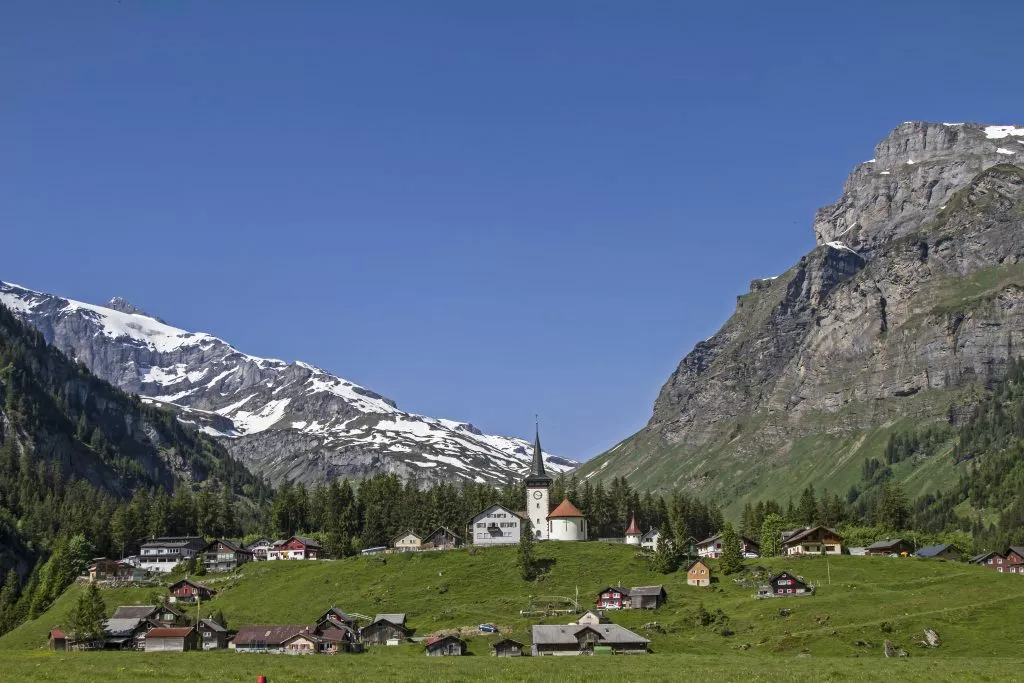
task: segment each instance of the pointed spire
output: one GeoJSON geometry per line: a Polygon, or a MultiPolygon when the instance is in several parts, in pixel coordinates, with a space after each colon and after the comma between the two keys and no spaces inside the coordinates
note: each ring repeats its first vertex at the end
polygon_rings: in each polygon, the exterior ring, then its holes
{"type": "Polygon", "coordinates": [[[635,518],[635,513],[633,513],[630,525],[626,532],[626,535],[640,535],[641,533],[636,523],[635,518]]]}
{"type": "Polygon", "coordinates": [[[544,466],[543,457],[539,435],[539,420],[537,420],[536,425],[533,459],[531,470],[526,479],[527,486],[533,485],[548,486],[552,483],[552,479],[547,474],[544,466]]]}

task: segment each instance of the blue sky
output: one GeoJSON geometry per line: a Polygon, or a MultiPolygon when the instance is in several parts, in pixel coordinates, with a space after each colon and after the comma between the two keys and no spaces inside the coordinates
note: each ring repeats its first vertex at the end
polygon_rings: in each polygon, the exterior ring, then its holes
{"type": "Polygon", "coordinates": [[[661,384],[695,342],[717,331],[753,278],[779,274],[813,246],[813,210],[836,199],[847,174],[893,126],[910,119],[1020,123],[1024,118],[1014,26],[1024,25],[1024,5],[1006,2],[984,10],[944,2],[779,3],[579,2],[88,2],[6,2],[0,15],[0,279],[100,304],[117,294],[181,327],[214,333],[251,354],[309,361],[395,399],[406,410],[470,421],[488,431],[528,436],[539,412],[546,449],[585,460],[644,425],[661,384]]]}

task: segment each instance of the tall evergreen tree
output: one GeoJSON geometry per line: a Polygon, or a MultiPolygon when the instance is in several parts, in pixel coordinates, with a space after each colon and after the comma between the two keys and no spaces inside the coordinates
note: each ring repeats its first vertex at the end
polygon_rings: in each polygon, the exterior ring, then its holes
{"type": "Polygon", "coordinates": [[[722,532],[723,536],[722,541],[722,554],[720,558],[720,567],[724,574],[729,574],[736,573],[742,569],[742,555],[741,544],[739,536],[735,531],[731,523],[727,521],[722,532]]]}
{"type": "Polygon", "coordinates": [[[535,547],[535,542],[529,521],[525,519],[522,525],[518,549],[517,564],[522,578],[527,581],[535,579],[537,575],[537,569],[536,560],[534,555],[535,547]]]}
{"type": "Polygon", "coordinates": [[[761,555],[765,557],[773,557],[779,554],[781,543],[781,535],[784,529],[784,521],[780,515],[776,513],[771,513],[766,515],[762,523],[759,543],[760,547],[761,555]]]}

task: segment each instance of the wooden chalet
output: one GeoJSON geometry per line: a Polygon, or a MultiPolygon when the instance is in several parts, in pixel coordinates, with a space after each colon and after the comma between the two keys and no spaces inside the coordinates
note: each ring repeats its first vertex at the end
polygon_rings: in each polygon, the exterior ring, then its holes
{"type": "Polygon", "coordinates": [[[228,539],[216,539],[206,546],[203,552],[203,560],[206,571],[211,573],[233,571],[244,564],[254,560],[254,553],[239,543],[228,539]]]}
{"type": "Polygon", "coordinates": [[[106,558],[96,558],[92,560],[87,569],[88,581],[92,583],[99,581],[133,581],[135,574],[135,567],[125,562],[106,558]]]}
{"type": "Polygon", "coordinates": [[[158,625],[165,626],[182,624],[185,620],[184,615],[178,610],[166,604],[160,605],[129,605],[116,608],[111,619],[145,619],[153,622],[158,625]]]}
{"type": "Polygon", "coordinates": [[[969,563],[989,568],[999,572],[1003,572],[1005,558],[1001,553],[990,551],[979,554],[973,557],[968,560],[969,563]]]}
{"type": "Polygon", "coordinates": [[[307,636],[307,641],[311,642],[314,637],[312,625],[307,624],[298,625],[258,625],[241,627],[229,646],[239,652],[268,652],[283,653],[287,651],[292,652],[303,652],[302,643],[293,640],[293,636],[300,635],[307,636]],[[292,646],[290,650],[286,647],[290,642],[292,646]]]}
{"type": "Polygon", "coordinates": [[[146,652],[183,652],[198,649],[199,638],[195,629],[191,627],[155,627],[148,631],[144,639],[144,648],[146,652]]]}
{"type": "Polygon", "coordinates": [[[421,550],[423,540],[421,536],[410,530],[405,532],[397,537],[392,542],[392,546],[395,552],[400,552],[417,551],[421,550]]]}
{"type": "Polygon", "coordinates": [[[284,640],[281,646],[282,651],[287,654],[315,654],[320,651],[320,640],[316,635],[307,631],[296,633],[284,640]]]}
{"type": "Polygon", "coordinates": [[[903,539],[885,539],[887,540],[878,541],[866,547],[864,554],[868,556],[880,556],[891,557],[908,556],[913,553],[913,545],[903,539]]]}
{"type": "Polygon", "coordinates": [[[170,602],[192,602],[210,600],[216,593],[216,591],[202,584],[186,578],[178,581],[169,587],[170,597],[170,602]]]}
{"type": "Polygon", "coordinates": [[[523,655],[524,644],[509,638],[498,641],[492,644],[493,655],[499,657],[519,657],[523,655]]]}
{"type": "Polygon", "coordinates": [[[64,651],[68,650],[68,636],[64,631],[57,629],[49,630],[48,644],[49,650],[60,651],[64,651]]]}
{"type": "Polygon", "coordinates": [[[1011,546],[1004,554],[1004,559],[1002,572],[1007,573],[1024,574],[1024,546],[1011,546]]]}
{"type": "MultiPolygon", "coordinates": [[[[723,534],[719,533],[696,543],[696,549],[697,555],[702,558],[719,558],[723,550],[723,534]]],[[[739,536],[741,554],[745,557],[757,557],[760,552],[759,545],[754,541],[748,538],[739,536]]]]}
{"type": "Polygon", "coordinates": [[[615,624],[603,624],[598,626],[584,625],[533,625],[532,630],[532,655],[537,656],[579,655],[603,651],[619,654],[642,654],[647,652],[649,641],[635,633],[615,624]]]}
{"type": "Polygon", "coordinates": [[[766,585],[761,587],[758,592],[757,597],[778,597],[811,595],[813,592],[813,587],[809,586],[803,579],[788,572],[783,571],[769,578],[766,585]]]}
{"type": "Polygon", "coordinates": [[[799,530],[794,530],[784,533],[781,546],[783,555],[838,555],[842,553],[842,546],[843,538],[837,531],[831,528],[820,525],[799,530]]]}
{"type": "Polygon", "coordinates": [[[195,629],[199,636],[200,647],[204,650],[221,649],[227,648],[228,644],[228,632],[226,628],[212,619],[208,618],[206,619],[200,619],[197,623],[195,629]]]}
{"type": "Polygon", "coordinates": [[[914,555],[914,557],[925,559],[936,559],[948,561],[959,561],[963,553],[958,547],[952,544],[940,544],[925,547],[918,550],[914,555]]]}
{"type": "Polygon", "coordinates": [[[104,640],[102,648],[112,650],[143,650],[146,635],[151,629],[161,627],[148,619],[132,618],[117,618],[113,617],[103,621],[104,640]]]}
{"type": "Polygon", "coordinates": [[[427,656],[461,656],[466,654],[467,648],[466,642],[460,638],[452,635],[443,636],[428,638],[425,643],[425,652],[427,656]]]}
{"type": "Polygon", "coordinates": [[[595,602],[596,607],[603,609],[629,609],[630,598],[628,589],[621,586],[610,586],[599,591],[597,600],[595,602]]]}
{"type": "Polygon", "coordinates": [[[445,527],[440,527],[423,539],[422,549],[447,550],[462,547],[463,543],[463,539],[457,534],[445,527]]]}
{"type": "Polygon", "coordinates": [[[293,536],[289,538],[276,541],[268,551],[267,560],[317,560],[323,556],[323,550],[320,544],[315,540],[307,537],[293,536]]]}
{"type": "Polygon", "coordinates": [[[406,626],[406,614],[377,614],[371,623],[360,630],[361,640],[368,645],[396,645],[408,638],[411,632],[406,626]]]}
{"type": "Polygon", "coordinates": [[[357,629],[357,622],[356,618],[348,614],[333,605],[317,619],[316,626],[318,630],[326,628],[340,628],[357,629]]]}
{"type": "Polygon", "coordinates": [[[690,564],[687,568],[687,581],[688,585],[702,587],[710,586],[712,577],[711,569],[705,562],[698,560],[690,564]]]}

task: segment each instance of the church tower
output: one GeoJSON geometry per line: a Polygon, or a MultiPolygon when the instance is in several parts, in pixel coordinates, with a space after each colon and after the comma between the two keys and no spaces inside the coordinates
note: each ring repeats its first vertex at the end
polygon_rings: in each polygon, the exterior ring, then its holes
{"type": "Polygon", "coordinates": [[[538,426],[535,439],[532,468],[525,480],[527,499],[527,512],[536,540],[547,540],[549,536],[548,524],[547,520],[550,510],[549,495],[552,478],[545,473],[538,426]]]}

